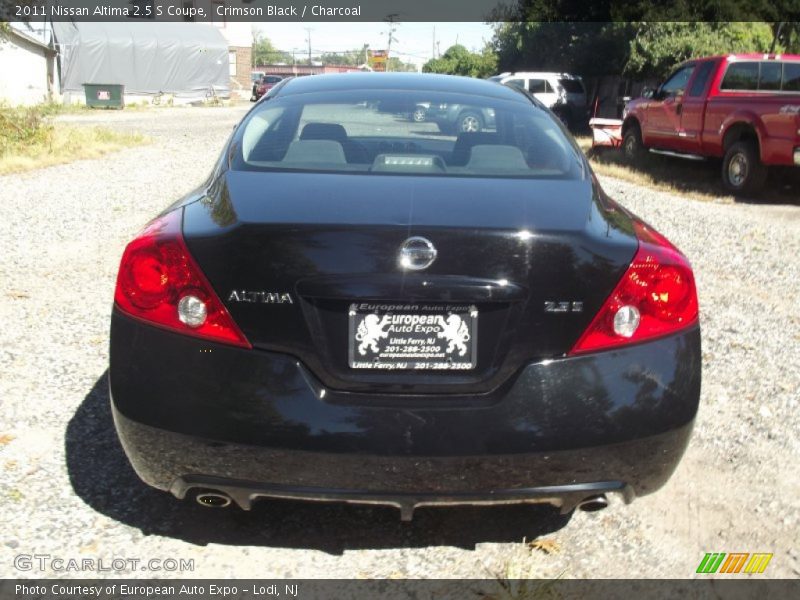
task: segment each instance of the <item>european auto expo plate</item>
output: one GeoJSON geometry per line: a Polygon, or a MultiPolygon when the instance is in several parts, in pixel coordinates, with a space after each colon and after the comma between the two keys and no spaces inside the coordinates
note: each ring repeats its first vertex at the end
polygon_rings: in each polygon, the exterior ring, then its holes
{"type": "Polygon", "coordinates": [[[478,311],[475,306],[462,304],[456,305],[397,304],[364,302],[351,304],[349,308],[349,367],[356,369],[410,370],[468,370],[475,368],[477,353],[477,331],[478,311]]]}

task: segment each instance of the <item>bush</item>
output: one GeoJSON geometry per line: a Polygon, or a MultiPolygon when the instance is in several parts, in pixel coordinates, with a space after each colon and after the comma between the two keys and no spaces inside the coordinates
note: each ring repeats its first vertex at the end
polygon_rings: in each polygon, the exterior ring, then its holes
{"type": "Polygon", "coordinates": [[[46,145],[51,143],[54,129],[52,124],[47,121],[46,117],[54,112],[50,105],[41,105],[30,107],[19,107],[13,108],[4,104],[0,104],[0,155],[4,155],[17,148],[28,145],[46,145]]]}

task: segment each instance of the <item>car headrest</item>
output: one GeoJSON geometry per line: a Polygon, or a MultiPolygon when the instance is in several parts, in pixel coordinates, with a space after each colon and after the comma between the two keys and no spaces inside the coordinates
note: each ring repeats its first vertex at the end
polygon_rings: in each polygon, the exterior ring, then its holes
{"type": "Polygon", "coordinates": [[[470,160],[466,165],[467,169],[484,170],[484,169],[501,170],[528,170],[529,168],[522,152],[517,147],[508,145],[475,145],[471,150],[470,160]]]}
{"type": "Polygon", "coordinates": [[[346,163],[345,155],[341,144],[335,141],[329,140],[300,140],[291,142],[282,162],[297,163],[323,163],[342,164],[346,163]]]}
{"type": "Polygon", "coordinates": [[[341,142],[347,140],[347,135],[346,131],[342,125],[333,123],[322,123],[312,122],[306,124],[301,131],[300,140],[332,140],[341,142]]]}
{"type": "Polygon", "coordinates": [[[497,133],[489,132],[466,132],[458,135],[453,147],[450,163],[455,166],[464,166],[469,160],[471,148],[476,145],[481,144],[485,145],[490,144],[500,144],[500,138],[497,133]]]}

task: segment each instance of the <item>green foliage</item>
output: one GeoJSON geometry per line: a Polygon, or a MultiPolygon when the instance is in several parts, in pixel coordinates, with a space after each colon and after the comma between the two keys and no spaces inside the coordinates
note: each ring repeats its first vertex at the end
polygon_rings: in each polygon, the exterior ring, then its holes
{"type": "Polygon", "coordinates": [[[389,57],[388,62],[388,70],[394,72],[417,72],[417,67],[412,63],[406,63],[402,61],[397,57],[389,57]]]}
{"type": "Polygon", "coordinates": [[[292,64],[292,54],[278,50],[264,34],[255,30],[253,33],[252,54],[252,66],[256,67],[263,65],[282,63],[292,64]]]}
{"type": "Polygon", "coordinates": [[[365,55],[367,51],[367,47],[366,45],[359,49],[343,52],[327,52],[322,54],[319,59],[322,63],[330,65],[355,66],[361,65],[365,63],[365,55]]]}
{"type": "MultiPolygon", "coordinates": [[[[495,24],[494,48],[497,52],[499,71],[537,70],[569,72],[589,77],[623,73],[633,77],[663,77],[677,64],[688,58],[738,52],[769,52],[778,29],[778,23],[756,22],[681,22],[672,21],[596,22],[531,22],[524,21],[495,24]]],[[[775,47],[777,52],[800,52],[800,27],[798,23],[785,23],[775,47]]]]}
{"type": "Polygon", "coordinates": [[[675,65],[689,58],[739,52],[765,52],[769,50],[773,39],[773,32],[769,23],[708,23],[659,22],[641,24],[636,36],[630,41],[630,56],[624,71],[633,76],[647,76],[662,77],[668,74],[675,65]]]}
{"type": "Polygon", "coordinates": [[[776,45],[776,51],[778,51],[795,54],[800,54],[800,22],[787,22],[782,24],[776,23],[772,23],[772,30],[778,37],[778,42],[776,45]]]}
{"type": "Polygon", "coordinates": [[[495,26],[494,48],[497,54],[500,71],[538,70],[576,73],[586,77],[621,72],[627,60],[629,43],[635,33],[635,28],[630,23],[598,22],[566,22],[552,23],[530,22],[507,22],[495,26]]]}
{"type": "Polygon", "coordinates": [[[0,38],[7,35],[10,31],[10,27],[8,22],[6,22],[0,21],[0,38]]]}
{"type": "Polygon", "coordinates": [[[54,110],[50,104],[28,107],[11,107],[5,104],[0,104],[0,156],[4,155],[18,146],[37,144],[42,145],[47,144],[52,138],[54,126],[45,120],[46,116],[53,114],[54,110]]]}
{"type": "Polygon", "coordinates": [[[461,45],[454,45],[447,49],[445,53],[439,58],[429,60],[423,67],[423,72],[460,75],[483,78],[496,74],[497,64],[497,57],[492,48],[488,46],[480,53],[471,52],[461,45]]]}
{"type": "Polygon", "coordinates": [[[795,0],[597,0],[590,2],[578,0],[518,0],[506,4],[494,12],[492,20],[497,21],[558,22],[726,22],[758,21],[772,22],[780,20],[800,21],[800,4],[795,0]]]}

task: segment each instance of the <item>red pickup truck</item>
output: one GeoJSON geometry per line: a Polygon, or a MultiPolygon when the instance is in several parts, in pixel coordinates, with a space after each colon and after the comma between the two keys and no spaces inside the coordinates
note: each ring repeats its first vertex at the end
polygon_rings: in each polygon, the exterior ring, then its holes
{"type": "Polygon", "coordinates": [[[722,180],[726,188],[736,194],[754,194],[762,187],[766,179],[768,167],[773,165],[800,166],[800,55],[735,54],[690,60],[679,65],[669,78],[654,91],[628,103],[623,114],[622,149],[626,158],[632,161],[639,160],[647,150],[693,158],[703,157],[722,158],[722,180]]]}

